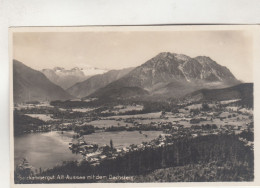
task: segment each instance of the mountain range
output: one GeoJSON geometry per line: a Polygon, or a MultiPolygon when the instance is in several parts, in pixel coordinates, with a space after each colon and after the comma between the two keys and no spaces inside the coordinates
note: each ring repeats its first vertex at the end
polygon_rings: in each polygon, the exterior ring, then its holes
{"type": "Polygon", "coordinates": [[[85,66],[83,67],[75,67],[73,68],[68,70],[61,67],[56,67],[52,69],[43,69],[42,72],[49,80],[56,84],[60,86],[64,89],[67,89],[77,83],[83,81],[92,76],[98,74],[103,74],[109,70],[94,68],[96,67],[85,66]]]}
{"type": "Polygon", "coordinates": [[[33,69],[14,59],[13,64],[13,91],[14,103],[26,102],[31,101],[42,101],[61,100],[65,100],[75,98],[69,94],[60,87],[51,82],[42,72],[33,69]]]}
{"type": "Polygon", "coordinates": [[[229,69],[218,64],[209,57],[201,56],[193,58],[185,55],[166,52],[163,52],[141,65],[137,67],[121,78],[112,82],[106,86],[97,90],[87,97],[106,98],[119,98],[117,97],[126,98],[122,93],[126,87],[128,91],[132,90],[133,97],[143,95],[163,97],[169,97],[177,98],[185,95],[193,91],[204,88],[222,88],[231,86],[240,83],[229,70],[229,69]],[[117,95],[115,92],[117,91],[121,93],[117,95]]]}
{"type": "Polygon", "coordinates": [[[218,89],[230,87],[242,83],[235,78],[228,68],[217,63],[209,57],[203,56],[192,58],[186,55],[167,52],[162,52],[144,63],[138,67],[119,70],[112,70],[107,72],[103,70],[103,74],[94,75],[88,78],[82,69],[78,68],[74,68],[70,70],[66,70],[63,68],[57,67],[53,69],[45,69],[41,72],[32,69],[15,60],[14,61],[14,93],[15,101],[40,100],[63,100],[70,99],[74,97],[86,99],[87,98],[112,99],[126,99],[135,98],[149,100],[160,100],[181,98],[193,92],[204,89],[218,89]]]}
{"type": "Polygon", "coordinates": [[[96,75],[91,77],[90,78],[85,80],[85,81],[74,84],[74,85],[66,90],[69,93],[74,96],[81,98],[87,96],[92,93],[96,91],[98,89],[103,87],[116,80],[117,80],[122,77],[129,73],[134,68],[125,68],[127,69],[117,70],[112,70],[103,74],[96,75]]]}

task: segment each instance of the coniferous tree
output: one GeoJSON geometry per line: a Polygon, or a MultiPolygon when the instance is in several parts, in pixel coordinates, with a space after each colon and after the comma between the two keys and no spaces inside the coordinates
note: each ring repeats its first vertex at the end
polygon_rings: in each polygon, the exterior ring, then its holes
{"type": "Polygon", "coordinates": [[[113,142],[111,138],[110,140],[110,145],[111,151],[113,148],[113,142]]]}

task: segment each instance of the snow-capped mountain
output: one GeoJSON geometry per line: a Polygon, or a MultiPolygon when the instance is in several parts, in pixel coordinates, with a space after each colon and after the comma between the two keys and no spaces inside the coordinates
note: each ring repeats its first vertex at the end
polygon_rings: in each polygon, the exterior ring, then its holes
{"type": "Polygon", "coordinates": [[[78,64],[80,65],[72,69],[78,69],[83,72],[85,76],[91,76],[99,74],[103,74],[109,71],[109,69],[102,69],[94,67],[91,66],[86,64],[87,65],[83,64],[85,65],[82,64],[78,64]]]}
{"type": "Polygon", "coordinates": [[[48,79],[52,81],[54,83],[60,86],[64,89],[66,89],[70,87],[76,83],[81,82],[87,79],[91,76],[99,74],[102,74],[108,71],[109,70],[100,69],[93,67],[87,66],[83,66],[85,67],[75,67],[71,69],[67,69],[60,67],[56,67],[52,69],[43,69],[42,71],[48,79]]]}

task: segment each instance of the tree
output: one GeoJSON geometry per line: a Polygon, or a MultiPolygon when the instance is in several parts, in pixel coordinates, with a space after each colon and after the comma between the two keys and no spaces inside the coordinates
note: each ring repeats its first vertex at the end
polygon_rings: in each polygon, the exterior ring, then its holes
{"type": "Polygon", "coordinates": [[[110,145],[111,151],[113,148],[113,142],[111,138],[110,140],[110,145]]]}
{"type": "Polygon", "coordinates": [[[107,145],[103,147],[103,149],[102,153],[106,155],[108,155],[110,152],[110,147],[107,145]]]}
{"type": "Polygon", "coordinates": [[[27,177],[31,175],[32,174],[33,174],[32,168],[29,164],[27,160],[25,158],[21,161],[23,162],[17,166],[16,169],[15,174],[16,178],[20,179],[18,178],[20,177],[27,177]]]}
{"type": "Polygon", "coordinates": [[[166,113],[167,112],[163,111],[161,112],[161,116],[164,116],[166,113]]]}
{"type": "Polygon", "coordinates": [[[209,111],[210,109],[209,105],[207,103],[203,103],[202,106],[202,110],[205,111],[209,111]]]}

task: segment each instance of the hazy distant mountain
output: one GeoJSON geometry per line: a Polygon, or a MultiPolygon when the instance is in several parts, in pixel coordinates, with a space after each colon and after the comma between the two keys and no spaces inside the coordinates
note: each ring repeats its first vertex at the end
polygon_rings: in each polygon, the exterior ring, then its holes
{"type": "Polygon", "coordinates": [[[84,75],[84,73],[78,68],[74,68],[70,70],[65,70],[64,68],[58,67],[53,68],[55,69],[43,69],[42,71],[45,76],[51,81],[56,84],[60,86],[64,89],[66,89],[76,83],[87,79],[88,77],[84,75]]]}
{"type": "Polygon", "coordinates": [[[77,83],[71,87],[66,90],[69,93],[74,96],[80,97],[84,97],[94,92],[98,89],[103,87],[112,82],[124,76],[130,72],[134,68],[125,68],[127,69],[117,70],[112,70],[106,73],[98,75],[93,76],[86,80],[82,82],[77,83]]]}
{"type": "Polygon", "coordinates": [[[123,77],[98,90],[89,97],[104,97],[114,96],[113,90],[110,91],[109,88],[117,88],[117,90],[123,89],[126,87],[137,87],[146,90],[152,95],[157,95],[169,97],[179,97],[201,88],[221,88],[238,84],[239,82],[227,68],[218,64],[208,57],[201,56],[194,58],[189,57],[185,55],[166,52],[163,52],[133,70],[123,77]],[[99,93],[105,94],[103,96],[99,93]]]}
{"type": "Polygon", "coordinates": [[[43,69],[42,71],[48,79],[52,81],[54,83],[60,86],[64,89],[66,89],[74,85],[75,83],[80,82],[81,82],[94,75],[98,74],[102,74],[108,71],[109,70],[100,69],[88,66],[86,66],[82,68],[76,67],[69,70],[67,70],[61,67],[56,67],[52,69],[43,69]]]}
{"type": "Polygon", "coordinates": [[[202,89],[191,93],[184,97],[184,99],[190,101],[190,102],[207,101],[219,101],[237,99],[241,99],[243,104],[249,106],[253,107],[253,83],[243,83],[231,87],[219,89],[202,89]]]}
{"type": "Polygon", "coordinates": [[[83,64],[79,64],[78,67],[79,70],[83,72],[85,76],[91,76],[99,74],[103,74],[109,71],[109,69],[103,69],[94,67],[89,65],[83,64]]]}
{"type": "Polygon", "coordinates": [[[13,88],[14,102],[16,103],[20,102],[33,101],[38,100],[36,101],[57,100],[65,100],[73,98],[72,96],[65,91],[60,87],[51,82],[44,74],[31,68],[16,60],[14,60],[13,63],[13,88]]]}

